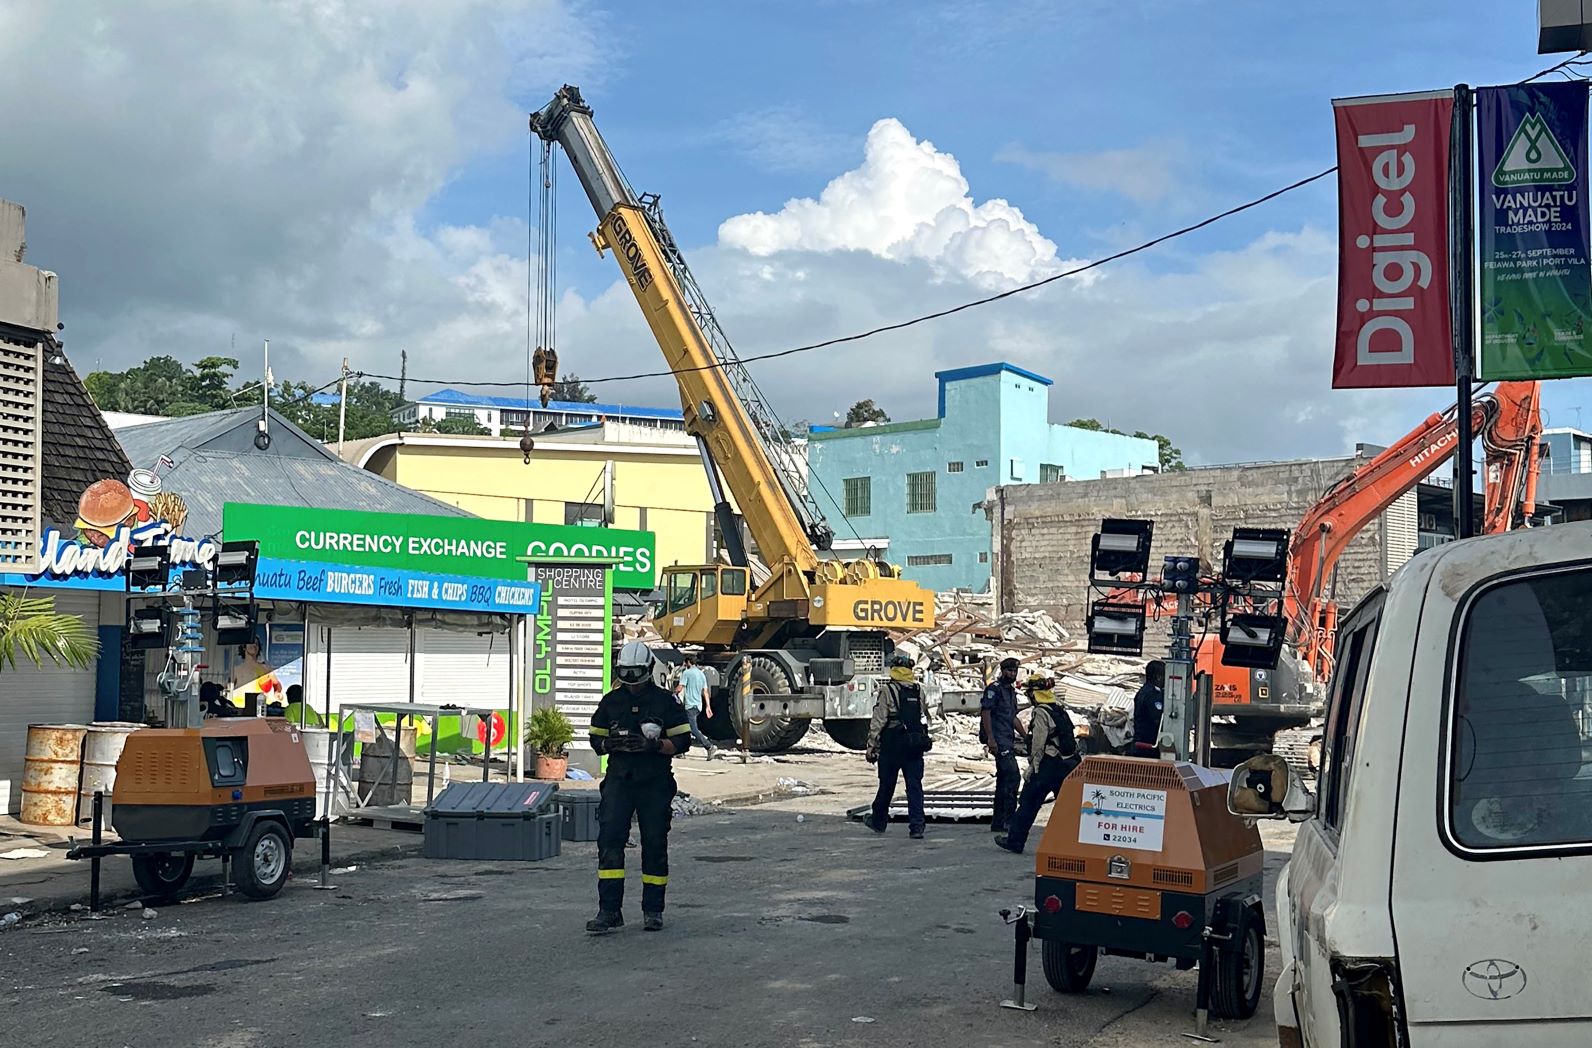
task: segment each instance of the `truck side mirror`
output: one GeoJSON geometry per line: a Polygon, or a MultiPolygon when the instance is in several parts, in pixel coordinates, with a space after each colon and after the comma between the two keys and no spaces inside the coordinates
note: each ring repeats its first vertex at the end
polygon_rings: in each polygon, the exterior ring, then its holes
{"type": "Polygon", "coordinates": [[[1283,757],[1273,754],[1261,754],[1246,761],[1234,769],[1228,792],[1228,807],[1232,813],[1243,816],[1272,819],[1287,818],[1293,821],[1302,821],[1315,813],[1315,799],[1283,757]]]}

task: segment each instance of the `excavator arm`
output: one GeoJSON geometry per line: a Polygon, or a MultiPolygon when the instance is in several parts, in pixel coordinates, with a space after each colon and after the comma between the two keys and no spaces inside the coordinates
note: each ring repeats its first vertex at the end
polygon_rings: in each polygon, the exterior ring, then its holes
{"type": "MultiPolygon", "coordinates": [[[[1290,554],[1289,587],[1283,609],[1301,656],[1324,681],[1331,663],[1334,606],[1325,593],[1326,583],[1345,549],[1361,530],[1454,453],[1458,442],[1457,407],[1429,417],[1402,439],[1334,485],[1307,513],[1294,533],[1290,554]]],[[[1508,530],[1520,519],[1516,511],[1522,507],[1527,518],[1533,511],[1541,429],[1539,382],[1501,382],[1494,390],[1475,399],[1471,419],[1485,450],[1486,508],[1483,527],[1489,534],[1508,530]]]]}

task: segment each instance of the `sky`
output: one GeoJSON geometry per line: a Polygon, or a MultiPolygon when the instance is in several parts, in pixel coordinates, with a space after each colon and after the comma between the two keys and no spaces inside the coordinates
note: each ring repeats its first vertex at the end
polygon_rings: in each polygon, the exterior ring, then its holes
{"type": "MultiPolygon", "coordinates": [[[[28,207],[28,262],[59,272],[66,352],[81,371],[127,368],[152,354],[237,356],[255,374],[268,337],[275,378],[329,383],[345,355],[357,371],[396,375],[406,350],[413,391],[468,381],[518,381],[525,376],[534,153],[525,118],[564,83],[578,84],[633,186],[660,195],[671,230],[737,349],[751,355],[853,333],[1030,281],[1161,234],[1324,169],[1334,162],[1331,97],[1516,81],[1554,62],[1535,53],[1535,4],[1444,0],[1306,5],[1240,0],[1088,0],[595,3],[567,0],[208,3],[0,1],[0,98],[7,99],[0,195],[28,207]]],[[[900,420],[934,415],[935,371],[1004,359],[1052,377],[1051,416],[1169,434],[1194,464],[1341,454],[1359,442],[1388,443],[1452,400],[1449,390],[1332,391],[1336,208],[1332,179],[1085,276],[907,331],[753,366],[779,415],[824,424],[866,396],[900,420]]],[[[663,362],[612,259],[597,258],[584,235],[597,221],[566,164],[558,188],[558,348],[564,369],[592,379],[656,370],[663,362]]],[[[1544,398],[1548,425],[1592,425],[1592,380],[1550,382],[1544,398]]],[[[674,406],[679,399],[671,379],[594,383],[602,401],[674,406]]]]}

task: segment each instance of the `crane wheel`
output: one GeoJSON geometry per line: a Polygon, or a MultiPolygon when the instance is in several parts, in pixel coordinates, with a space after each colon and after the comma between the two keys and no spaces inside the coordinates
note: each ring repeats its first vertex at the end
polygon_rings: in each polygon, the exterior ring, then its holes
{"type": "MultiPolygon", "coordinates": [[[[747,737],[751,750],[758,752],[777,752],[789,749],[806,734],[811,721],[776,715],[753,716],[747,727],[747,737]]],[[[771,659],[759,655],[746,658],[753,695],[768,694],[790,694],[795,687],[783,666],[771,659]]],[[[730,707],[736,730],[736,739],[740,737],[740,712],[732,702],[730,707]]]]}

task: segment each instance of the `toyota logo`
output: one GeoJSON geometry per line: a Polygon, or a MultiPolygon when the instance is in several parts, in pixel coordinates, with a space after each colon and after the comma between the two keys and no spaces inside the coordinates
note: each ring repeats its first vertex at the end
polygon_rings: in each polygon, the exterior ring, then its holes
{"type": "Polygon", "coordinates": [[[1467,992],[1482,1000],[1505,1000],[1516,996],[1523,992],[1527,983],[1526,974],[1520,966],[1511,961],[1500,959],[1486,959],[1471,964],[1465,969],[1462,980],[1467,992]]]}

